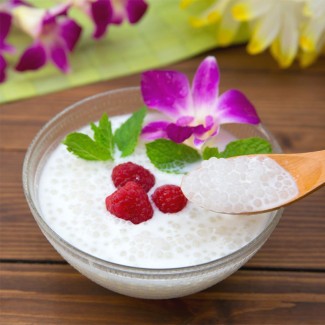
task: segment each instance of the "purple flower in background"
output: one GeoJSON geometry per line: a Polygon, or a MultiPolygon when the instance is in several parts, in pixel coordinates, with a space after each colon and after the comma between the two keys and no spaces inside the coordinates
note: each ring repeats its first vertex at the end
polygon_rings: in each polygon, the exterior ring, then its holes
{"type": "Polygon", "coordinates": [[[3,53],[7,52],[8,53],[13,53],[14,51],[14,47],[6,43],[6,38],[9,33],[11,27],[12,19],[11,15],[9,13],[5,12],[0,12],[0,83],[4,82],[6,78],[6,73],[7,63],[3,55],[3,53]]]}
{"type": "Polygon", "coordinates": [[[104,36],[107,30],[109,24],[111,23],[113,15],[113,9],[111,4],[111,0],[70,0],[70,4],[80,9],[90,17],[94,24],[95,28],[94,27],[93,38],[98,39],[104,36]]]}
{"type": "Polygon", "coordinates": [[[109,24],[115,24],[119,25],[126,19],[132,24],[137,23],[142,17],[147,10],[148,4],[143,0],[69,0],[70,5],[74,6],[80,9],[90,17],[94,24],[95,28],[94,27],[93,37],[96,39],[103,37],[107,31],[109,24]]]}
{"type": "Polygon", "coordinates": [[[9,0],[0,4],[0,11],[3,12],[11,13],[12,9],[13,9],[18,6],[22,5],[32,7],[32,5],[25,1],[21,0],[9,0]]]}
{"type": "Polygon", "coordinates": [[[115,24],[120,24],[125,20],[127,19],[131,24],[135,24],[136,23],[142,18],[146,11],[148,7],[148,4],[143,0],[111,0],[113,10],[112,23],[115,24]]]}
{"type": "Polygon", "coordinates": [[[26,7],[27,6],[19,6],[13,10],[13,16],[17,25],[34,39],[33,44],[24,51],[16,67],[16,71],[36,70],[45,65],[48,60],[52,61],[55,66],[65,73],[70,70],[68,59],[68,53],[73,50],[81,34],[81,27],[73,20],[66,16],[70,5],[60,5],[49,10],[26,7]]]}
{"type": "Polygon", "coordinates": [[[245,96],[239,91],[234,89],[227,91],[218,97],[220,73],[215,57],[207,57],[200,65],[195,74],[191,89],[188,79],[184,74],[174,71],[162,71],[156,70],[148,71],[142,74],[141,86],[142,96],[145,103],[149,108],[156,110],[164,114],[168,118],[148,123],[142,130],[142,136],[148,140],[153,140],[159,138],[167,138],[177,143],[181,143],[190,138],[191,138],[195,146],[199,146],[211,137],[219,133],[220,124],[234,123],[259,124],[260,120],[253,106],[245,96]]]}

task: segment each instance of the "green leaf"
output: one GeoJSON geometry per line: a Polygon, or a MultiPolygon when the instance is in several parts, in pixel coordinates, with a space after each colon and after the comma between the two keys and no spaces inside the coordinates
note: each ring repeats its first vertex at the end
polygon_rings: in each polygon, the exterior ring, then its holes
{"type": "Polygon", "coordinates": [[[200,160],[201,158],[198,152],[194,149],[186,145],[182,144],[178,144],[172,141],[164,139],[159,139],[152,142],[146,144],[146,149],[147,155],[154,166],[161,170],[165,172],[174,173],[180,173],[184,172],[183,169],[186,165],[186,164],[193,163],[200,160]]]}
{"type": "Polygon", "coordinates": [[[112,132],[112,128],[111,123],[106,113],[104,113],[101,118],[99,122],[98,126],[97,126],[93,123],[90,124],[92,129],[94,133],[94,140],[100,145],[108,149],[108,150],[110,154],[110,159],[113,160],[114,146],[114,140],[112,132]]]}
{"type": "Polygon", "coordinates": [[[132,116],[121,125],[115,132],[114,136],[114,140],[118,147],[121,152],[121,156],[124,157],[128,156],[133,153],[138,142],[138,139],[141,132],[142,128],[143,121],[147,111],[145,106],[138,111],[132,114],[132,116]]]}
{"type": "Polygon", "coordinates": [[[209,158],[213,157],[219,157],[220,153],[218,148],[216,147],[207,147],[203,149],[202,158],[205,160],[211,159],[209,158]]]}
{"type": "Polygon", "coordinates": [[[223,152],[219,152],[217,148],[206,147],[203,152],[203,159],[208,159],[212,157],[221,158],[227,158],[237,156],[255,154],[266,154],[272,152],[272,147],[270,143],[266,140],[258,137],[252,137],[254,138],[249,138],[233,141],[228,144],[223,152]]]}
{"type": "Polygon", "coordinates": [[[67,145],[67,150],[79,157],[88,160],[99,160],[103,161],[111,159],[111,153],[107,147],[105,147],[91,139],[89,136],[84,134],[75,132],[70,134],[64,139],[63,144],[67,145]]]}

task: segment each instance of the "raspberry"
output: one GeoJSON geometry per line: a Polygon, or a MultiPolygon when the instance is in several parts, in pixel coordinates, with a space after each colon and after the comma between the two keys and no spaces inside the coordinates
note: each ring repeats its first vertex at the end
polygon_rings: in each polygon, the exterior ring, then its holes
{"type": "Polygon", "coordinates": [[[181,211],[185,207],[187,203],[187,199],[184,195],[180,187],[175,185],[164,185],[157,188],[153,194],[152,199],[159,210],[164,213],[175,213],[181,211]]]}
{"type": "Polygon", "coordinates": [[[135,182],[128,182],[123,186],[117,189],[114,193],[107,197],[105,201],[107,210],[119,218],[130,221],[135,224],[139,224],[152,218],[153,214],[153,209],[149,201],[148,195],[145,191],[140,185],[135,182]]]}
{"type": "Polygon", "coordinates": [[[112,172],[112,178],[114,185],[118,188],[126,184],[127,182],[132,181],[137,183],[143,187],[146,192],[147,192],[154,186],[155,182],[155,178],[150,171],[139,165],[135,164],[131,162],[127,162],[116,166],[112,172]]]}

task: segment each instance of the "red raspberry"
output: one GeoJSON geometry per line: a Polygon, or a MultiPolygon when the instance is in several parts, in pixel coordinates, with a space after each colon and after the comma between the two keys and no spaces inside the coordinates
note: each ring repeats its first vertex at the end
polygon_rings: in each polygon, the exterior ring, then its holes
{"type": "Polygon", "coordinates": [[[180,187],[175,185],[165,185],[158,187],[155,191],[152,196],[152,200],[153,200],[158,209],[164,213],[175,213],[181,211],[185,207],[187,203],[187,199],[184,195],[180,187]]]}
{"type": "Polygon", "coordinates": [[[107,197],[105,201],[107,210],[119,218],[130,221],[135,224],[139,224],[152,218],[153,214],[153,209],[149,201],[148,195],[145,191],[140,185],[135,182],[128,182],[123,186],[117,189],[114,193],[107,197]]]}
{"type": "Polygon", "coordinates": [[[126,184],[127,182],[132,181],[137,183],[143,187],[146,192],[147,192],[154,186],[155,182],[155,178],[150,171],[139,165],[135,164],[131,162],[127,162],[116,166],[112,172],[112,178],[114,185],[118,188],[126,184]]]}

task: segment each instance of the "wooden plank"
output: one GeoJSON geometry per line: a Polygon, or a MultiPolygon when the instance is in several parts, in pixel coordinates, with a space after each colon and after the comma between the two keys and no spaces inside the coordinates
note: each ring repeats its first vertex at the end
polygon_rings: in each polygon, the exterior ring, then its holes
{"type": "MultiPolygon", "coordinates": [[[[325,203],[324,199],[325,187],[308,197],[287,208],[279,224],[269,240],[258,254],[249,262],[247,266],[260,267],[269,267],[325,269],[325,226],[324,219],[325,203]]],[[[0,189],[1,202],[0,213],[0,234],[1,258],[5,259],[30,260],[62,260],[50,245],[40,231],[29,210],[21,186],[21,171],[24,152],[10,152],[3,152],[3,167],[6,172],[1,176],[0,189]]]]}
{"type": "Polygon", "coordinates": [[[323,324],[325,317],[325,274],[309,273],[246,271],[239,271],[224,281],[205,291],[183,298],[167,300],[147,300],[131,298],[117,294],[100,287],[84,277],[67,265],[3,264],[1,268],[1,319],[3,324],[144,324],[253,324],[315,324],[323,324]]]}

